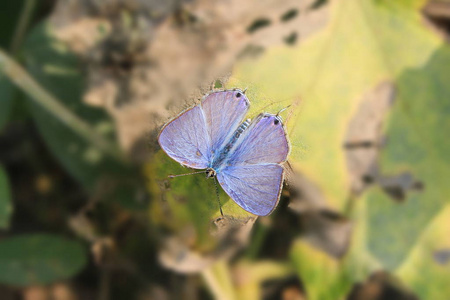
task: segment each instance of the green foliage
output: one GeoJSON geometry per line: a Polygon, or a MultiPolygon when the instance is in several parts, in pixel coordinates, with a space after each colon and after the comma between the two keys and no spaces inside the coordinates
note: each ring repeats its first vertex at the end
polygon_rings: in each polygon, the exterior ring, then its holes
{"type": "Polygon", "coordinates": [[[1,130],[8,120],[9,115],[12,107],[13,101],[13,91],[14,91],[13,87],[9,81],[1,75],[0,76],[0,130],[1,130]]]}
{"type": "Polygon", "coordinates": [[[7,285],[22,286],[52,283],[59,280],[70,278],[79,272],[87,262],[86,251],[80,243],[54,235],[40,234],[31,234],[7,238],[0,241],[0,282],[7,285]]]}
{"type": "Polygon", "coordinates": [[[347,273],[341,262],[331,257],[327,254],[303,242],[297,241],[292,247],[290,257],[299,276],[304,282],[308,299],[313,300],[326,300],[343,299],[349,292],[352,285],[351,276],[347,273]]]}
{"type": "MultiPolygon", "coordinates": [[[[156,178],[156,181],[152,181],[149,188],[152,192],[154,201],[152,203],[150,209],[151,219],[156,223],[165,226],[174,232],[180,233],[194,225],[196,239],[194,242],[196,248],[203,251],[212,249],[215,245],[216,240],[211,238],[210,230],[212,229],[213,221],[220,217],[219,204],[217,200],[214,183],[212,179],[207,179],[204,173],[174,178],[171,179],[167,176],[181,174],[192,173],[198,171],[184,167],[170,158],[161,150],[155,156],[153,161],[158,163],[149,164],[146,169],[146,173],[149,178],[156,178]]],[[[238,220],[243,220],[253,216],[242,209],[233,201],[229,199],[228,195],[218,185],[219,191],[219,195],[222,206],[223,213],[228,217],[238,220]]]]}
{"type": "MultiPolygon", "coordinates": [[[[160,150],[145,167],[151,199],[149,211],[152,232],[158,241],[160,262],[179,272],[199,272],[216,297],[235,299],[261,299],[261,288],[268,280],[288,277],[293,272],[298,275],[310,300],[345,299],[355,282],[364,280],[374,270],[387,270],[399,278],[422,299],[442,299],[450,294],[450,226],[449,186],[447,182],[450,175],[450,121],[449,83],[450,47],[424,24],[420,10],[425,0],[333,0],[330,23],[320,33],[306,39],[300,36],[295,45],[267,48],[257,59],[246,57],[237,64],[226,87],[219,80],[214,83],[215,88],[248,87],[252,117],[263,111],[275,113],[287,107],[282,113],[292,146],[290,163],[314,189],[313,194],[325,202],[319,209],[348,214],[354,225],[349,252],[340,260],[299,239],[290,245],[289,257],[277,262],[261,260],[255,253],[250,261],[228,262],[225,258],[245,244],[255,217],[242,209],[219,187],[219,195],[225,218],[221,218],[213,180],[202,174],[172,178],[167,176],[197,172],[179,165],[160,150]],[[360,197],[351,188],[352,172],[347,166],[348,158],[344,143],[351,122],[361,106],[361,95],[387,81],[399,91],[380,129],[387,142],[372,151],[377,152],[375,184],[360,197]],[[400,188],[401,200],[395,200],[378,183],[387,178],[395,178],[406,173],[417,183],[400,188]]],[[[122,213],[117,222],[93,222],[82,214],[102,214],[98,199],[110,199],[130,210],[146,209],[146,203],[135,201],[144,184],[137,180],[138,172],[108,157],[37,102],[29,102],[32,116],[47,146],[71,175],[83,184],[92,200],[71,225],[87,232],[102,232],[110,227],[121,228],[110,235],[131,238],[121,231],[123,222],[133,228],[129,212],[122,213]],[[101,185],[106,182],[114,187],[109,190],[101,185]]],[[[32,76],[74,114],[92,126],[92,130],[109,140],[115,139],[113,122],[104,111],[84,104],[82,100],[85,82],[81,63],[65,44],[55,38],[48,22],[34,29],[25,44],[23,57],[32,76]]],[[[57,236],[38,234],[4,238],[0,242],[0,283],[16,286],[47,284],[75,276],[87,262],[86,251],[80,243],[57,236]]],[[[0,166],[0,229],[8,229],[12,209],[8,178],[0,166]]],[[[0,77],[0,130],[6,122],[12,105],[12,85],[0,77]]],[[[256,34],[276,24],[270,18],[262,17],[249,25],[248,30],[256,34]]],[[[297,16],[297,8],[278,16],[287,24],[297,16]]],[[[113,237],[102,246],[120,251],[120,240],[113,237]]],[[[322,9],[327,1],[315,1],[311,7],[322,9]]],[[[264,242],[252,240],[258,255],[264,242]]],[[[133,16],[125,13],[123,22],[132,24],[133,16]]],[[[263,218],[264,226],[271,229],[271,219],[263,218]]],[[[298,36],[294,30],[290,36],[298,36]]]]}
{"type": "Polygon", "coordinates": [[[361,94],[385,78],[394,78],[407,68],[423,65],[442,42],[421,24],[419,12],[412,8],[410,1],[352,1],[335,2],[332,18],[326,30],[305,41],[297,47],[281,47],[270,49],[257,61],[245,61],[235,68],[230,86],[251,86],[250,97],[253,113],[268,109],[273,113],[291,104],[288,114],[287,127],[293,148],[290,158],[291,163],[301,169],[305,175],[316,183],[326,196],[329,204],[338,209],[342,209],[346,204],[348,193],[348,175],[345,165],[345,153],[343,147],[343,138],[348,127],[348,123],[357,108],[361,94]]]}
{"type": "Polygon", "coordinates": [[[242,284],[237,287],[237,299],[242,300],[255,300],[262,299],[263,295],[261,287],[266,282],[272,280],[283,279],[293,274],[293,268],[289,263],[276,261],[264,260],[259,260],[255,262],[243,261],[236,265],[234,272],[240,274],[239,276],[246,279],[242,284]]]}
{"type": "Polygon", "coordinates": [[[11,41],[14,30],[19,17],[22,6],[24,1],[10,1],[2,3],[2,8],[0,11],[0,47],[4,48],[9,46],[11,41]]]}
{"type": "MultiPolygon", "coordinates": [[[[4,49],[10,49],[12,52],[15,45],[21,41],[22,35],[16,36],[18,23],[21,17],[21,11],[26,1],[11,1],[9,2],[2,3],[2,8],[0,11],[0,47],[4,49]]],[[[14,87],[8,79],[2,74],[0,74],[0,133],[1,130],[8,120],[13,104],[15,94],[14,91],[14,87]]],[[[13,53],[11,54],[15,55],[18,53],[13,53]]]]}
{"type": "MultiPolygon", "coordinates": [[[[379,189],[372,189],[363,200],[365,209],[358,211],[356,227],[359,233],[353,238],[353,247],[345,261],[348,269],[358,265],[354,280],[365,276],[376,267],[395,271],[418,248],[429,261],[432,254],[430,240],[420,239],[423,232],[448,201],[448,180],[450,167],[448,133],[450,131],[448,89],[450,50],[438,36],[424,26],[420,10],[425,1],[362,1],[335,1],[330,23],[324,31],[294,47],[281,47],[269,49],[258,60],[246,60],[235,68],[229,86],[249,86],[253,112],[264,110],[274,112],[290,104],[286,122],[293,149],[290,159],[292,165],[316,185],[332,208],[343,211],[347,204],[349,192],[349,176],[343,144],[350,120],[354,115],[363,93],[387,79],[393,82],[399,93],[383,127],[388,143],[380,151],[380,167],[382,174],[393,176],[408,172],[424,188],[407,191],[405,201],[399,204],[379,189]]],[[[327,267],[316,266],[318,270],[311,271],[302,264],[298,264],[299,275],[306,280],[306,289],[315,293],[313,299],[324,299],[320,292],[330,287],[322,281],[337,275],[331,282],[338,282],[348,275],[327,273],[327,267]],[[319,274],[316,281],[310,274],[319,274]]],[[[424,288],[430,293],[431,287],[416,286],[417,278],[402,270],[402,276],[414,291],[425,295],[424,288]]],[[[443,271],[431,266],[427,272],[429,276],[428,286],[433,286],[433,278],[441,278],[443,271]]],[[[437,280],[433,299],[448,294],[439,289],[437,280]]],[[[301,256],[301,250],[294,248],[292,256],[301,256]]],[[[310,264],[318,264],[311,259],[310,264]]]]}
{"type": "Polygon", "coordinates": [[[0,229],[7,229],[9,226],[10,217],[12,212],[12,209],[11,196],[8,178],[6,173],[0,164],[0,229]]]}
{"type": "MultiPolygon", "coordinates": [[[[113,140],[114,136],[113,124],[104,111],[85,105],[82,100],[82,94],[84,85],[83,74],[77,57],[69,51],[65,44],[53,37],[49,25],[45,23],[34,29],[25,42],[24,54],[28,69],[35,79],[50,92],[60,100],[65,107],[69,109],[76,115],[89,122],[93,130],[113,140]]],[[[99,150],[78,135],[70,128],[60,122],[56,117],[37,104],[30,101],[30,109],[40,132],[51,150],[71,174],[89,189],[93,189],[102,175],[114,173],[126,176],[127,170],[115,161],[106,156],[99,150]]]]}
{"type": "Polygon", "coordinates": [[[450,258],[450,205],[447,205],[433,220],[423,231],[418,241],[413,247],[404,263],[398,269],[397,273],[400,278],[411,286],[421,299],[441,299],[445,296],[450,294],[450,284],[449,286],[450,270],[449,264],[450,258]]]}
{"type": "Polygon", "coordinates": [[[450,190],[447,183],[450,176],[450,142],[447,137],[450,130],[450,102],[446,97],[450,92],[448,81],[450,57],[450,48],[446,46],[437,50],[424,67],[406,71],[398,78],[399,95],[395,102],[386,125],[386,134],[388,138],[388,142],[382,152],[381,163],[383,173],[391,175],[408,172],[419,182],[421,187],[407,192],[404,201],[400,204],[392,201],[388,196],[375,191],[368,195],[368,201],[369,246],[378,259],[388,268],[393,269],[399,265],[414,245],[424,229],[449,201],[450,190]]]}

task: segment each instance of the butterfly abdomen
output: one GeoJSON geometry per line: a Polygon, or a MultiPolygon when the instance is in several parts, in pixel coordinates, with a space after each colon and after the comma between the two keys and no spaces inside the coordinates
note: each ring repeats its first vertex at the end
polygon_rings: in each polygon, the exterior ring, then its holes
{"type": "Polygon", "coordinates": [[[243,133],[245,129],[247,129],[250,124],[250,119],[248,119],[242,123],[236,131],[234,135],[234,138],[239,138],[239,136],[243,133]]]}
{"type": "Polygon", "coordinates": [[[250,119],[248,119],[242,123],[235,132],[232,137],[230,141],[231,142],[228,142],[224,148],[224,150],[225,154],[229,152],[238,139],[241,135],[248,127],[250,124],[250,119]]]}
{"type": "Polygon", "coordinates": [[[248,127],[250,124],[251,119],[248,119],[242,123],[236,130],[232,136],[230,140],[223,148],[217,158],[213,161],[212,166],[213,168],[217,167],[223,162],[234,145],[242,134],[248,127]]]}

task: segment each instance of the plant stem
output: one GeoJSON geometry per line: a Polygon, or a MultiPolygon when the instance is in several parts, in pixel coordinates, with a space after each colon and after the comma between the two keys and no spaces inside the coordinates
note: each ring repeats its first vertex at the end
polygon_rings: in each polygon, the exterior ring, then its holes
{"type": "Polygon", "coordinates": [[[237,299],[230,272],[228,265],[226,261],[219,261],[205,270],[201,273],[207,285],[213,294],[215,299],[222,300],[232,300],[237,299]]]}
{"type": "Polygon", "coordinates": [[[98,295],[98,300],[109,300],[110,298],[110,292],[111,276],[110,272],[106,267],[102,267],[100,273],[101,271],[100,278],[100,283],[98,295]]]}
{"type": "Polygon", "coordinates": [[[256,259],[256,258],[260,251],[264,241],[267,235],[267,228],[264,224],[258,223],[254,228],[254,232],[252,238],[252,242],[247,248],[245,251],[245,256],[250,260],[256,259]]]}
{"type": "Polygon", "coordinates": [[[123,154],[116,145],[112,143],[96,132],[90,125],[67,109],[63,104],[40,85],[17,63],[11,58],[0,48],[0,72],[4,73],[10,80],[33,100],[74,131],[87,141],[99,149],[106,154],[121,162],[127,162],[123,154]]]}

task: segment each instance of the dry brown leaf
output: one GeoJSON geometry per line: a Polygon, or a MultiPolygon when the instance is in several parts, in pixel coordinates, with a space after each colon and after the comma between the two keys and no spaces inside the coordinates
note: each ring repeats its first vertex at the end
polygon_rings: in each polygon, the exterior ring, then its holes
{"type": "Polygon", "coordinates": [[[381,300],[386,299],[409,300],[418,300],[417,296],[413,295],[399,280],[390,274],[382,271],[378,271],[380,272],[373,273],[364,283],[356,284],[349,296],[347,300],[381,300]]]}
{"type": "Polygon", "coordinates": [[[286,178],[285,178],[290,195],[289,208],[298,213],[328,209],[328,205],[323,194],[317,186],[302,174],[297,171],[295,171],[291,168],[289,164],[285,165],[286,178]]]}
{"type": "Polygon", "coordinates": [[[48,300],[50,297],[50,290],[48,287],[36,286],[30,286],[32,287],[28,287],[23,290],[23,296],[24,300],[48,300]]]}
{"type": "Polygon", "coordinates": [[[76,294],[73,288],[68,284],[63,283],[59,283],[54,285],[53,286],[51,292],[51,299],[56,300],[78,300],[79,298],[76,294]]]}
{"type": "Polygon", "coordinates": [[[389,82],[383,82],[374,89],[363,95],[360,104],[348,126],[347,132],[343,142],[346,149],[347,167],[351,184],[351,189],[354,194],[360,194],[368,184],[372,183],[378,172],[376,163],[379,153],[380,146],[382,145],[382,125],[388,111],[392,105],[395,97],[395,89],[393,84],[389,82]]]}
{"type": "Polygon", "coordinates": [[[193,249],[189,248],[189,234],[185,234],[184,237],[176,236],[171,236],[164,239],[159,254],[159,259],[162,265],[167,268],[180,273],[194,273],[199,272],[207,268],[219,260],[226,260],[231,258],[236,252],[244,247],[249,242],[249,235],[255,221],[256,217],[243,220],[232,219],[225,217],[215,221],[216,230],[212,234],[212,238],[217,238],[219,241],[214,249],[206,253],[201,253],[193,249]]]}
{"type": "Polygon", "coordinates": [[[124,149],[130,150],[134,143],[151,131],[158,128],[168,119],[192,102],[186,99],[199,98],[200,94],[210,89],[210,83],[230,72],[236,59],[253,53],[250,49],[259,49],[284,43],[287,38],[301,40],[324,26],[327,19],[327,9],[309,10],[312,0],[295,1],[257,0],[241,1],[237,0],[177,2],[173,1],[108,1],[102,2],[91,0],[78,1],[60,0],[52,18],[56,36],[66,42],[72,50],[79,54],[88,66],[88,88],[84,97],[84,103],[105,108],[115,120],[119,140],[124,149]],[[266,20],[270,25],[248,32],[259,20],[266,20]]]}
{"type": "Polygon", "coordinates": [[[419,190],[423,189],[423,183],[415,179],[412,174],[406,172],[391,176],[382,175],[380,172],[378,162],[380,151],[384,144],[382,132],[382,126],[386,116],[394,101],[396,95],[393,83],[389,82],[383,82],[374,89],[370,91],[363,96],[359,107],[349,124],[344,143],[346,149],[347,167],[350,176],[351,184],[351,190],[354,195],[359,195],[371,184],[375,183],[380,185],[393,199],[400,201],[404,200],[407,190],[419,190]]]}
{"type": "Polygon", "coordinates": [[[305,232],[304,239],[312,245],[322,250],[331,256],[337,258],[342,258],[346,253],[350,244],[350,239],[352,235],[353,224],[347,219],[333,212],[322,211],[318,213],[311,213],[306,215],[304,223],[305,227],[305,232]]]}
{"type": "MultiPolygon", "coordinates": [[[[384,186],[401,182],[406,187],[412,181],[405,181],[403,177],[388,178],[379,176],[377,162],[382,139],[381,130],[382,123],[395,97],[395,90],[393,84],[389,82],[384,82],[363,96],[359,106],[349,123],[346,135],[344,139],[344,146],[346,147],[347,165],[351,181],[351,192],[356,195],[362,192],[371,182],[377,182],[384,186]]],[[[352,225],[350,221],[330,209],[323,194],[315,185],[302,175],[288,167],[287,178],[291,196],[290,208],[301,214],[303,224],[305,229],[304,238],[310,243],[336,258],[342,257],[347,252],[352,231],[352,225]]]]}
{"type": "Polygon", "coordinates": [[[353,224],[347,219],[338,213],[332,210],[326,202],[325,198],[319,189],[303,175],[295,171],[287,165],[287,177],[290,196],[289,208],[298,214],[301,221],[303,233],[302,237],[309,243],[336,258],[340,258],[346,253],[349,246],[352,233],[353,224]]]}

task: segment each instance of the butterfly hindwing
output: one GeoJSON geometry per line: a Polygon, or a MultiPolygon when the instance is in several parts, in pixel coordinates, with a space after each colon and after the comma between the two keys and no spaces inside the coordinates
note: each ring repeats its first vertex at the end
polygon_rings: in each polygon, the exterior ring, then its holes
{"type": "Polygon", "coordinates": [[[229,166],[223,169],[217,176],[220,184],[227,193],[240,207],[253,214],[261,216],[265,216],[271,213],[278,203],[283,179],[283,167],[277,164],[262,164],[258,165],[234,166],[229,166]]]}
{"type": "Polygon", "coordinates": [[[163,128],[158,138],[159,143],[162,149],[174,160],[186,166],[197,169],[204,169],[208,167],[210,160],[211,146],[211,142],[207,131],[205,118],[201,108],[198,106],[194,106],[194,107],[182,113],[182,114],[171,121],[163,128]]]}
{"type": "Polygon", "coordinates": [[[285,130],[280,119],[276,115],[265,113],[258,116],[243,133],[236,144],[231,151],[226,164],[235,166],[242,165],[247,165],[271,163],[276,163],[278,164],[286,161],[289,151],[289,145],[285,130]]]}
{"type": "Polygon", "coordinates": [[[224,161],[223,165],[219,168],[218,175],[219,182],[223,188],[234,201],[245,210],[256,215],[263,216],[270,214],[278,203],[283,179],[283,169],[280,164],[286,160],[289,152],[289,146],[284,128],[279,118],[275,115],[265,113],[259,115],[242,134],[230,152],[229,157],[224,161]]]}

